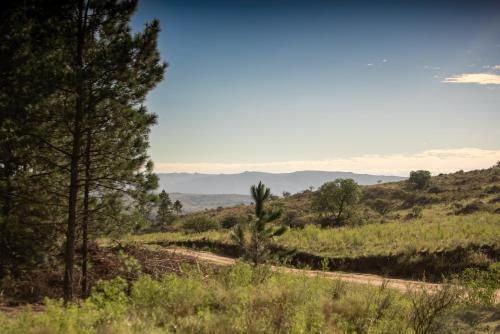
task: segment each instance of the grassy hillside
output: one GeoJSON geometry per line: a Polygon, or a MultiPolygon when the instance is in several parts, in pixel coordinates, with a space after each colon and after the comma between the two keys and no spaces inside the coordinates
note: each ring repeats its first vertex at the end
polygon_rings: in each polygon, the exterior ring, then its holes
{"type": "MultiPolygon", "coordinates": [[[[366,186],[362,186],[362,197],[360,203],[360,210],[367,223],[382,221],[403,219],[411,212],[414,207],[420,207],[430,214],[446,214],[454,215],[466,214],[478,211],[483,212],[500,213],[500,168],[491,168],[489,169],[440,175],[432,178],[431,185],[424,190],[410,190],[406,181],[386,183],[366,186]],[[391,208],[388,214],[382,215],[375,210],[375,200],[384,200],[390,202],[391,208]]],[[[284,198],[273,201],[269,204],[282,207],[284,211],[283,221],[292,213],[296,216],[297,221],[304,220],[304,223],[310,223],[316,218],[311,206],[312,192],[307,190],[300,193],[284,198]]],[[[221,210],[210,210],[204,214],[221,221],[226,215],[237,215],[244,216],[253,213],[253,208],[249,206],[239,206],[234,208],[225,208],[221,210]]]]}
{"type": "MultiPolygon", "coordinates": [[[[371,271],[376,270],[403,276],[418,276],[426,272],[439,276],[443,272],[459,271],[468,266],[484,267],[498,260],[500,249],[500,168],[489,169],[436,176],[432,178],[431,185],[424,190],[412,190],[405,181],[367,186],[362,187],[362,196],[354,217],[346,225],[335,228],[322,228],[318,223],[318,215],[311,209],[312,191],[306,191],[289,197],[272,200],[268,205],[282,208],[284,213],[278,224],[285,224],[291,227],[285,234],[274,239],[276,253],[289,251],[297,255],[291,262],[314,265],[323,258],[327,258],[333,263],[338,260],[338,265],[332,265],[332,269],[371,271]],[[378,208],[381,201],[385,203],[383,211],[378,208]]],[[[237,207],[220,209],[186,216],[172,225],[173,232],[157,233],[129,237],[135,241],[142,243],[148,242],[173,243],[202,247],[208,247],[220,252],[234,255],[235,251],[230,237],[231,228],[224,228],[251,217],[254,208],[250,205],[242,205],[237,207]],[[198,224],[209,231],[194,233],[185,230],[188,221],[190,226],[198,224]]]]}

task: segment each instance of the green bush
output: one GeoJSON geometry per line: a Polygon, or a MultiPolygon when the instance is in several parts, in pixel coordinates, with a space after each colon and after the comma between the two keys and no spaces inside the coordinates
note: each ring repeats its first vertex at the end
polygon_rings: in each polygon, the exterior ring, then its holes
{"type": "Polygon", "coordinates": [[[218,222],[206,216],[202,215],[200,216],[196,216],[188,218],[184,221],[182,225],[184,229],[188,231],[197,233],[204,232],[211,230],[215,230],[221,228],[218,222]]]}
{"type": "Polygon", "coordinates": [[[230,229],[242,222],[244,221],[244,218],[243,217],[231,214],[229,215],[224,216],[221,221],[221,226],[226,229],[230,229]]]}
{"type": "Polygon", "coordinates": [[[369,203],[369,206],[375,211],[381,215],[385,215],[386,214],[394,208],[395,204],[392,202],[387,200],[381,199],[377,199],[369,203]]]}
{"type": "Polygon", "coordinates": [[[127,294],[129,286],[128,282],[124,278],[118,277],[114,279],[106,281],[99,281],[93,289],[89,298],[88,297],[88,302],[100,309],[101,318],[106,321],[111,321],[119,318],[123,316],[127,310],[129,300],[127,294]]]}
{"type": "Polygon", "coordinates": [[[469,268],[462,272],[459,278],[460,283],[467,289],[467,302],[470,304],[477,304],[487,306],[492,306],[495,302],[496,294],[496,290],[500,288],[500,263],[495,263],[490,266],[488,270],[482,270],[471,268],[469,268]]]}
{"type": "Polygon", "coordinates": [[[291,228],[296,228],[300,229],[304,228],[308,221],[296,211],[294,210],[289,210],[291,211],[286,211],[282,218],[282,223],[290,227],[291,228]]]}

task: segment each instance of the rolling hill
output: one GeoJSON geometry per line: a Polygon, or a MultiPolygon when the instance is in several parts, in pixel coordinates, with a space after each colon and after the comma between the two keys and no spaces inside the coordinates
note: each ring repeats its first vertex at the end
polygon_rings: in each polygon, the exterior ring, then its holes
{"type": "Polygon", "coordinates": [[[214,209],[220,207],[229,207],[244,204],[246,205],[252,202],[251,195],[229,194],[201,194],[179,193],[170,193],[170,197],[174,200],[179,200],[183,205],[183,212],[188,213],[200,211],[207,209],[214,209]]]}

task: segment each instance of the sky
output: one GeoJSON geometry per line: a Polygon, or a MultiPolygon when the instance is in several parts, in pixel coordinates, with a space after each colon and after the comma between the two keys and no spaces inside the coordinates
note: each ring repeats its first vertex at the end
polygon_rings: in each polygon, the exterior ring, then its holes
{"type": "Polygon", "coordinates": [[[235,173],[250,170],[277,172],[308,170],[347,171],[403,175],[414,169],[428,169],[435,173],[489,167],[500,160],[500,1],[409,1],[293,1],[289,0],[247,1],[142,0],[132,22],[132,29],[137,32],[151,19],[159,18],[162,29],[159,38],[159,47],[163,60],[169,64],[165,78],[147,97],[146,106],[159,117],[159,123],[152,129],[150,153],[157,172],[188,172],[235,173]]]}

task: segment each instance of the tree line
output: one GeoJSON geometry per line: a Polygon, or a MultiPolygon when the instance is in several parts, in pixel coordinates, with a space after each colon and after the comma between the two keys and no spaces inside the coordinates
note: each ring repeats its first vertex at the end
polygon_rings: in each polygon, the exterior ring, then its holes
{"type": "Polygon", "coordinates": [[[158,184],[148,152],[150,127],[158,120],[144,105],[145,97],[163,78],[167,65],[161,61],[157,43],[160,27],[157,19],[147,23],[140,32],[131,32],[130,20],[137,7],[137,0],[28,0],[24,1],[2,1],[0,7],[0,152],[0,279],[8,275],[20,276],[24,270],[44,261],[48,254],[64,254],[64,300],[69,301],[74,298],[74,284],[75,250],[81,251],[81,294],[84,298],[88,292],[88,240],[101,234],[128,230],[142,218],[146,220],[157,197],[152,191],[158,184]]]}

